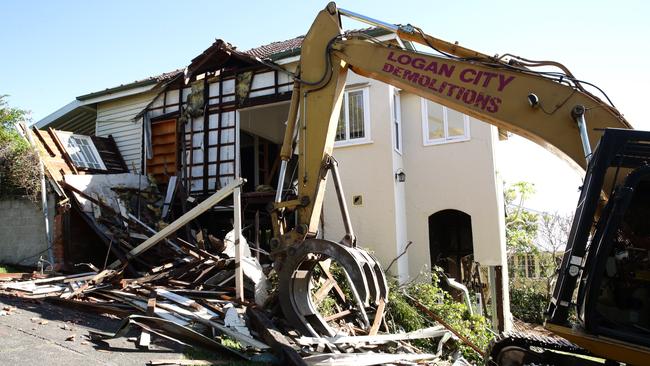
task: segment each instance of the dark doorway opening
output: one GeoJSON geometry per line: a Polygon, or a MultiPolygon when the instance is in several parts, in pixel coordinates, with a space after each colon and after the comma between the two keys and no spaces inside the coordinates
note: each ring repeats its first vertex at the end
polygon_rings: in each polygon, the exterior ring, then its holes
{"type": "Polygon", "coordinates": [[[432,214],[428,219],[430,256],[432,266],[440,266],[449,277],[458,279],[460,281],[465,282],[465,276],[470,276],[473,251],[473,244],[471,220],[471,216],[461,211],[452,209],[447,209],[432,214]],[[464,268],[469,264],[470,268],[464,268]]]}

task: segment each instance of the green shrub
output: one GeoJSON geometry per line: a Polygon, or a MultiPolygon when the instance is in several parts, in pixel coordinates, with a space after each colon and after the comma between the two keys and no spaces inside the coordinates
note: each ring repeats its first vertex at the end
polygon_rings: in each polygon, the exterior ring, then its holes
{"type": "Polygon", "coordinates": [[[544,314],[549,301],[548,295],[543,287],[531,285],[525,285],[517,287],[511,287],[510,292],[510,310],[513,316],[518,319],[529,323],[542,324],[544,320],[544,314]]]}
{"type": "MultiPolygon", "coordinates": [[[[399,289],[395,281],[391,281],[391,290],[389,294],[388,313],[389,320],[393,321],[396,330],[411,331],[422,328],[432,323],[431,319],[409,303],[403,295],[404,292],[417,300],[445,321],[452,327],[481,349],[486,349],[494,334],[489,330],[490,323],[486,318],[480,315],[470,315],[466,305],[455,301],[447,292],[440,288],[437,273],[432,273],[432,279],[430,283],[415,283],[399,289]]],[[[468,360],[479,361],[481,357],[469,347],[460,343],[456,345],[468,360]]],[[[421,340],[413,343],[429,352],[436,352],[437,343],[426,340],[421,340]]]]}
{"type": "Polygon", "coordinates": [[[25,195],[34,201],[37,201],[40,191],[40,176],[38,166],[38,161],[39,157],[29,144],[15,129],[14,124],[20,121],[24,120],[26,112],[15,108],[8,107],[4,99],[5,96],[0,95],[0,196],[25,195]]]}

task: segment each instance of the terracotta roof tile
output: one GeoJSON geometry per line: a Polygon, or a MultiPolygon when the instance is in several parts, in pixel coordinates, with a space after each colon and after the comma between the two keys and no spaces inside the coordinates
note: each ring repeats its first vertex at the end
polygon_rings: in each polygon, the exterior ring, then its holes
{"type": "Polygon", "coordinates": [[[255,57],[263,58],[267,58],[273,55],[299,49],[305,36],[300,36],[288,40],[280,41],[273,42],[269,44],[250,49],[243,52],[255,57]]]}
{"type": "MultiPolygon", "coordinates": [[[[287,40],[274,42],[244,51],[243,53],[256,57],[263,58],[261,59],[268,58],[293,51],[299,50],[301,46],[305,36],[303,35],[287,40]]],[[[346,34],[358,33],[362,33],[370,35],[380,35],[388,33],[387,31],[374,27],[370,27],[368,28],[354,29],[345,31],[346,34]]]]}

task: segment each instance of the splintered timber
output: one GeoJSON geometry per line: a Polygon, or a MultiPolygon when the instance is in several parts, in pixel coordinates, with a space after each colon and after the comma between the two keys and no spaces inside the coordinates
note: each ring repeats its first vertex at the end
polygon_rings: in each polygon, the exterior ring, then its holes
{"type": "Polygon", "coordinates": [[[500,94],[516,77],[496,72],[477,70],[468,66],[458,70],[455,65],[427,59],[423,57],[414,57],[410,54],[391,51],[381,71],[392,74],[406,81],[429,89],[441,95],[461,101],[466,104],[491,113],[497,113],[502,102],[501,98],[476,90],[476,88],[495,89],[500,94]],[[453,83],[439,78],[452,78],[457,71],[459,83],[453,83]]]}

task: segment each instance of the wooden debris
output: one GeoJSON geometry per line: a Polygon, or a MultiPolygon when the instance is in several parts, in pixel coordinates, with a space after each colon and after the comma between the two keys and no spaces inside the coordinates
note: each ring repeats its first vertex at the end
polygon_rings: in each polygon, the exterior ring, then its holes
{"type": "Polygon", "coordinates": [[[252,326],[273,349],[276,355],[284,365],[301,366],[307,365],[299,354],[292,347],[288,340],[275,326],[262,310],[260,310],[255,307],[247,307],[247,314],[250,320],[252,326]]]}
{"type": "Polygon", "coordinates": [[[371,336],[346,336],[344,335],[332,337],[300,337],[295,340],[297,344],[305,346],[323,344],[339,344],[362,345],[376,345],[399,341],[419,339],[434,338],[442,337],[449,333],[443,326],[435,326],[406,333],[386,334],[371,336]]]}
{"type": "Polygon", "coordinates": [[[437,359],[438,355],[422,353],[421,354],[415,353],[392,354],[386,353],[369,353],[355,353],[333,354],[324,354],[308,356],[303,359],[308,366],[347,366],[351,365],[358,366],[380,365],[396,363],[413,362],[437,359]]]}
{"type": "Polygon", "coordinates": [[[384,299],[380,299],[379,302],[376,312],[376,314],[369,332],[369,336],[375,336],[377,333],[381,324],[381,322],[383,318],[385,307],[385,303],[384,299]]]}
{"type": "MultiPolygon", "coordinates": [[[[157,233],[153,236],[129,252],[127,256],[133,257],[138,255],[147,250],[175,232],[204,212],[231,194],[235,188],[240,187],[244,182],[242,178],[234,180],[225,187],[218,191],[195,207],[157,233]]],[[[110,264],[109,268],[116,269],[120,264],[119,260],[110,264]]]]}

